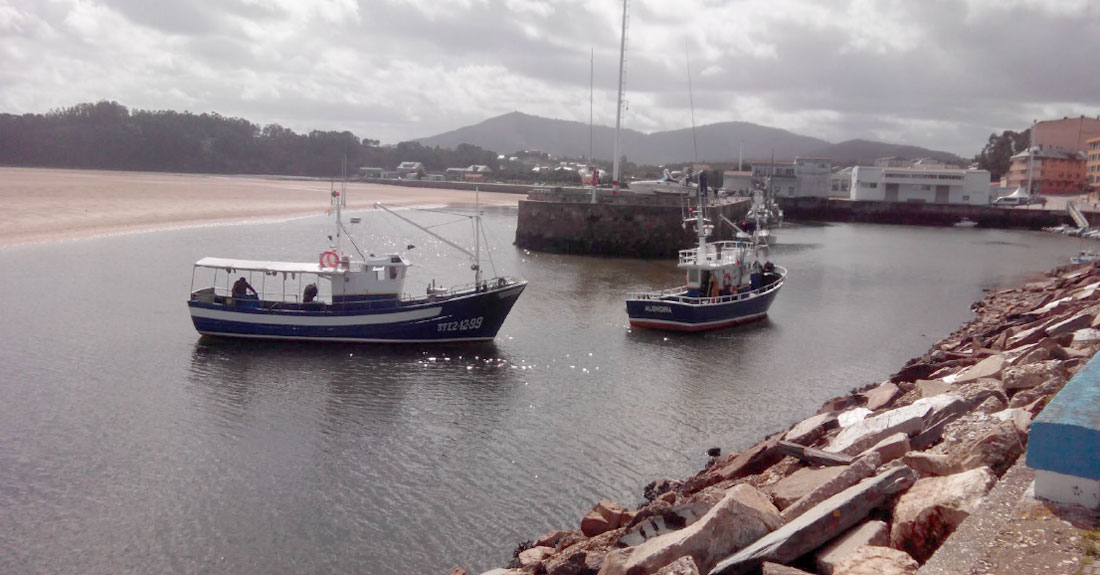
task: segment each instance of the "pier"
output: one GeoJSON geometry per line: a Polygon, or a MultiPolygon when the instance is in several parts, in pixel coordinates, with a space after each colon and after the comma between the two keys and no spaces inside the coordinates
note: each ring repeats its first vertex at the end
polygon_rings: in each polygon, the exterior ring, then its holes
{"type": "MultiPolygon", "coordinates": [[[[523,248],[547,252],[647,258],[674,258],[679,250],[695,243],[694,231],[684,227],[683,221],[696,200],[694,196],[680,197],[624,193],[613,194],[608,190],[598,190],[596,203],[591,203],[591,191],[560,189],[530,192],[525,200],[520,200],[515,244],[523,248]]],[[[716,200],[708,206],[708,216],[714,225],[714,241],[734,239],[735,230],[721,219],[737,222],[747,213],[750,203],[746,198],[716,200]]]]}

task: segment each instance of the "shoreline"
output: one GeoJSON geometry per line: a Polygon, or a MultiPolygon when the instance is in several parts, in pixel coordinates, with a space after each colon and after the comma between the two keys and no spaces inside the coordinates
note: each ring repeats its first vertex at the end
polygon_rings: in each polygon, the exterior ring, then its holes
{"type": "MultiPolygon", "coordinates": [[[[172,173],[0,167],[0,200],[5,208],[0,213],[0,249],[46,243],[217,225],[276,222],[294,218],[323,214],[329,205],[330,181],[269,176],[183,174],[172,173]]],[[[393,186],[348,181],[348,211],[372,210],[375,201],[400,206],[473,204],[476,196],[472,191],[393,186]]],[[[516,205],[522,195],[482,192],[478,200],[484,205],[516,205]]]]}
{"type": "MultiPolygon", "coordinates": [[[[976,315],[886,379],[825,401],[816,413],[739,452],[724,454],[714,447],[703,470],[689,477],[658,479],[645,487],[645,503],[630,509],[614,501],[601,500],[573,527],[564,526],[518,544],[510,564],[481,575],[669,575],[759,573],[786,575],[880,573],[933,574],[983,572],[1046,575],[1053,566],[1087,565],[1091,557],[1084,546],[1064,544],[1100,527],[1100,512],[1037,500],[1027,487],[1035,474],[1025,463],[1030,424],[1046,405],[1100,349],[1100,263],[1061,266],[1017,287],[989,291],[970,307],[976,315]],[[1037,543],[1016,545],[1022,533],[1037,543]]],[[[468,575],[464,567],[456,567],[450,575],[468,575]]]]}

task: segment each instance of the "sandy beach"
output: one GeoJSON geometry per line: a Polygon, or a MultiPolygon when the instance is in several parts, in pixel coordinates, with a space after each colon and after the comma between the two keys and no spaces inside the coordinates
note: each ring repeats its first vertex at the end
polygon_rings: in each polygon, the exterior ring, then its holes
{"type": "MultiPolygon", "coordinates": [[[[0,248],[28,244],[221,223],[270,220],[324,213],[329,204],[330,181],[287,179],[276,177],[207,175],[2,167],[0,171],[0,248]]],[[[348,210],[370,209],[376,201],[393,205],[474,204],[474,193],[469,191],[402,187],[352,182],[348,184],[348,210]]],[[[523,195],[482,192],[478,200],[483,204],[515,205],[523,195]]]]}

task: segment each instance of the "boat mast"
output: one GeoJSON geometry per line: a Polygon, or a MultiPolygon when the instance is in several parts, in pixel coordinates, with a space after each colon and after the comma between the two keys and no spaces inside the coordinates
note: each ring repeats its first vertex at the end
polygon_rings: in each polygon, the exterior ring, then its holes
{"type": "Polygon", "coordinates": [[[620,136],[623,101],[625,50],[628,0],[623,0],[623,10],[621,36],[619,76],[614,146],[613,169],[613,192],[616,193],[620,190],[620,149],[621,141],[620,136]]]}
{"type": "Polygon", "coordinates": [[[592,187],[590,203],[597,203],[597,186],[598,168],[594,158],[593,144],[594,140],[593,136],[594,116],[594,47],[590,52],[590,114],[589,133],[590,145],[588,158],[592,168],[592,172],[590,176],[590,182],[592,187]]]}
{"type": "Polygon", "coordinates": [[[475,185],[475,214],[474,219],[475,251],[473,268],[475,272],[475,286],[480,287],[482,279],[482,271],[480,265],[480,248],[481,226],[481,217],[479,199],[479,188],[475,185]]]}

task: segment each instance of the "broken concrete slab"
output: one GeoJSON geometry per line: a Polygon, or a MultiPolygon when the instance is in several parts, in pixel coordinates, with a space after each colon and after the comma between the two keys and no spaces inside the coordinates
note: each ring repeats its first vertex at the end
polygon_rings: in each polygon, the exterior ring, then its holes
{"type": "Polygon", "coordinates": [[[997,378],[1005,366],[1005,357],[1001,354],[996,354],[988,357],[964,371],[958,374],[950,383],[961,384],[976,380],[980,378],[992,377],[997,378]]]}
{"type": "Polygon", "coordinates": [[[833,575],[917,575],[919,571],[919,565],[913,558],[903,551],[883,546],[864,546],[855,550],[851,556],[839,563],[834,571],[833,575]]]}
{"type": "Polygon", "coordinates": [[[915,387],[922,398],[930,397],[951,391],[955,387],[946,381],[938,380],[919,380],[915,383],[915,387]]]}
{"type": "Polygon", "coordinates": [[[771,486],[767,490],[777,508],[783,510],[824,483],[830,481],[844,471],[845,467],[829,467],[815,468],[805,467],[798,470],[771,486]]]}
{"type": "Polygon", "coordinates": [[[800,422],[787,431],[782,438],[782,440],[802,445],[810,445],[821,437],[827,432],[837,426],[837,415],[833,413],[822,413],[810,417],[800,422]]]}
{"type": "Polygon", "coordinates": [[[871,510],[881,505],[894,494],[909,488],[916,479],[915,473],[907,467],[899,465],[886,470],[874,477],[866,479],[824,501],[797,518],[721,561],[710,571],[710,575],[736,575],[754,570],[765,561],[787,563],[814,549],[863,520],[871,510]]]}
{"type": "Polygon", "coordinates": [[[889,527],[886,522],[878,520],[871,520],[863,523],[847,531],[815,552],[815,563],[817,567],[817,571],[823,575],[833,575],[836,565],[853,554],[857,548],[867,545],[876,546],[889,546],[889,527]]]}
{"type": "Polygon", "coordinates": [[[890,403],[900,392],[900,388],[894,382],[886,381],[871,389],[860,394],[866,399],[865,408],[874,411],[890,403]]]}
{"type": "Polygon", "coordinates": [[[928,423],[937,421],[946,414],[964,411],[970,407],[967,401],[957,395],[949,393],[918,400],[909,405],[884,412],[840,431],[823,450],[854,455],[860,453],[888,436],[901,432],[912,436],[922,431],[928,423]]]}
{"type": "Polygon", "coordinates": [[[881,462],[879,455],[874,452],[861,457],[850,465],[844,468],[842,472],[832,479],[823,483],[806,495],[792,504],[780,513],[784,523],[792,520],[818,504],[864,479],[873,475],[881,462]]]}
{"type": "Polygon", "coordinates": [[[693,559],[689,556],[684,556],[669,564],[657,571],[656,575],[699,575],[699,571],[693,559]]]}
{"type": "Polygon", "coordinates": [[[919,562],[927,561],[946,537],[973,511],[996,481],[996,475],[987,466],[943,477],[931,477],[916,481],[908,491],[900,497],[894,511],[891,532],[891,546],[905,551],[919,562]]]}
{"type": "Polygon", "coordinates": [[[646,575],[655,573],[661,568],[684,556],[690,556],[703,571],[709,570],[719,559],[746,546],[779,526],[781,521],[777,510],[766,495],[748,484],[739,484],[729,489],[723,499],[702,518],[683,529],[648,540],[638,546],[614,550],[608,553],[599,572],[603,575],[646,575]]]}
{"type": "Polygon", "coordinates": [[[782,454],[796,458],[810,465],[817,466],[835,466],[848,465],[854,460],[853,456],[842,454],[831,453],[797,444],[784,441],[779,441],[778,448],[782,454]]]}
{"type": "Polygon", "coordinates": [[[900,432],[887,437],[867,450],[865,453],[875,452],[880,456],[882,464],[892,461],[901,457],[910,451],[910,442],[907,434],[900,432]]]}

